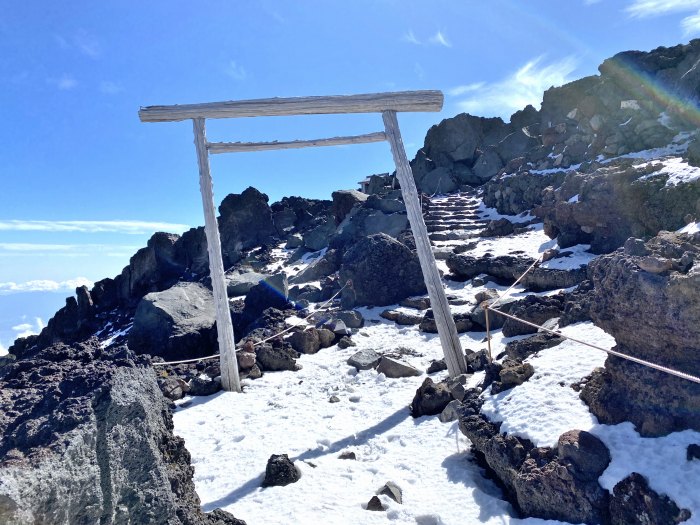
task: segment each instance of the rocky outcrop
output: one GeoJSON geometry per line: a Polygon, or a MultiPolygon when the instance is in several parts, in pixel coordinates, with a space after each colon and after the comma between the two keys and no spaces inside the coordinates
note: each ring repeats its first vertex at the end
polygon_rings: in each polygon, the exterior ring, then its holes
{"type": "MultiPolygon", "coordinates": [[[[447,258],[446,263],[453,277],[457,280],[465,280],[473,278],[481,274],[487,274],[504,283],[510,284],[520,277],[535,260],[520,256],[502,256],[492,257],[488,255],[477,257],[465,254],[452,253],[447,258]]],[[[574,286],[586,279],[586,268],[567,270],[546,268],[541,266],[531,269],[521,282],[529,289],[533,291],[546,291],[574,286]]]]}
{"type": "Polygon", "coordinates": [[[527,440],[499,432],[499,425],[490,422],[479,413],[478,392],[469,391],[460,412],[459,428],[470,440],[478,460],[498,479],[508,500],[525,516],[566,521],[577,523],[598,524],[607,520],[608,493],[599,484],[597,479],[609,463],[609,454],[606,447],[595,437],[585,432],[567,433],[560,438],[558,449],[535,447],[527,440]],[[600,459],[600,450],[607,454],[607,462],[600,459]]]}
{"type": "Polygon", "coordinates": [[[182,439],[173,435],[173,426],[169,403],[160,392],[154,371],[124,347],[111,352],[104,352],[95,340],[72,346],[58,345],[42,350],[30,358],[20,360],[4,370],[0,383],[0,433],[3,437],[0,447],[0,502],[0,522],[15,525],[35,523],[67,524],[80,523],[145,523],[205,525],[218,523],[241,524],[229,514],[221,511],[207,515],[201,512],[192,479],[193,469],[182,439]]]}
{"type": "Polygon", "coordinates": [[[591,250],[595,253],[607,253],[621,246],[629,236],[648,238],[663,230],[676,230],[685,225],[687,214],[696,215],[700,210],[700,181],[668,185],[669,169],[660,163],[646,163],[636,166],[628,158],[592,170],[588,173],[570,172],[558,188],[551,187],[543,191],[541,206],[535,209],[535,214],[544,220],[545,233],[552,238],[556,238],[560,248],[580,244],[591,244],[591,250]]]}
{"type": "Polygon", "coordinates": [[[348,248],[343,257],[340,272],[340,282],[351,280],[355,291],[357,304],[382,306],[395,303],[410,296],[425,293],[425,286],[417,255],[403,244],[387,235],[382,233],[363,238],[348,248]]]}
{"type": "Polygon", "coordinates": [[[130,348],[138,353],[144,353],[170,360],[185,359],[209,355],[216,352],[215,310],[212,292],[199,283],[180,283],[167,290],[148,294],[141,300],[134,316],[134,323],[129,335],[128,343],[130,348]]]}
{"type": "Polygon", "coordinates": [[[272,212],[268,204],[268,197],[253,187],[249,187],[240,194],[230,194],[224,199],[219,207],[219,225],[224,265],[227,268],[240,260],[244,251],[270,242],[277,232],[273,223],[272,212]]]}
{"type": "MultiPolygon", "coordinates": [[[[611,254],[597,258],[588,266],[594,289],[590,312],[594,322],[615,337],[617,351],[683,372],[697,375],[700,365],[700,283],[700,236],[664,232],[644,244],[632,242],[611,254]]],[[[643,435],[659,435],[688,428],[700,430],[700,385],[610,355],[604,369],[596,371],[586,384],[581,396],[601,422],[612,424],[627,420],[632,421],[643,435]]]]}

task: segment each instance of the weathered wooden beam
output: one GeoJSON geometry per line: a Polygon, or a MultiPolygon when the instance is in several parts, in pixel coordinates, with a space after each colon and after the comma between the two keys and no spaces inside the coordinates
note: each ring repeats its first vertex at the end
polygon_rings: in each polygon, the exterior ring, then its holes
{"type": "Polygon", "coordinates": [[[388,140],[396,166],[396,171],[406,208],[410,226],[415,240],[416,248],[434,315],[439,335],[450,377],[454,377],[460,374],[467,373],[466,363],[454,322],[431,247],[426,226],[423,217],[416,187],[411,168],[405,152],[395,111],[384,111],[382,114],[388,140]]]}
{"type": "Polygon", "coordinates": [[[399,112],[436,112],[442,109],[444,95],[439,91],[425,90],[423,91],[413,91],[348,95],[258,99],[195,104],[142,107],[139,111],[139,117],[142,122],[161,122],[200,118],[219,118],[324,114],[363,113],[381,112],[387,110],[399,112]]]}
{"type": "Polygon", "coordinates": [[[303,148],[358,144],[379,142],[387,140],[385,132],[377,132],[363,135],[337,137],[321,139],[285,141],[260,142],[208,143],[207,148],[211,154],[215,154],[235,152],[245,152],[303,148]]]}
{"type": "Polygon", "coordinates": [[[213,294],[216,310],[217,332],[220,355],[220,367],[223,390],[241,392],[241,388],[236,355],[233,330],[228,302],[220,239],[214,204],[213,185],[210,170],[209,158],[206,146],[205,119],[193,119],[193,125],[200,177],[200,188],[203,206],[210,272],[213,294]]]}

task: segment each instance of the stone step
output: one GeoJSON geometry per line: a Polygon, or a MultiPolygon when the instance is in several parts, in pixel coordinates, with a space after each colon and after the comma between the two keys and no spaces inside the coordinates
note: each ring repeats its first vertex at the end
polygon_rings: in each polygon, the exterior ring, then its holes
{"type": "Polygon", "coordinates": [[[452,225],[426,225],[427,229],[429,233],[437,232],[452,231],[467,231],[480,230],[484,228],[484,226],[480,224],[454,224],[452,225]]]}
{"type": "Polygon", "coordinates": [[[451,231],[449,232],[439,232],[429,233],[429,239],[432,241],[443,241],[462,240],[466,240],[471,239],[477,237],[476,233],[472,232],[461,232],[451,231]]]}

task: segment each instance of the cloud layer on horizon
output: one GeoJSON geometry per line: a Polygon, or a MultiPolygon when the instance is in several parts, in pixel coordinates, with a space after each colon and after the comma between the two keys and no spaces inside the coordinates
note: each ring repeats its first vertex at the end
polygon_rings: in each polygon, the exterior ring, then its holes
{"type": "Polygon", "coordinates": [[[108,233],[137,234],[146,234],[158,231],[165,231],[179,233],[189,229],[189,225],[173,223],[126,220],[92,221],[57,221],[35,220],[5,220],[0,222],[0,231],[28,231],[61,232],[108,233]]]}
{"type": "MultiPolygon", "coordinates": [[[[0,282],[0,295],[8,295],[16,293],[35,292],[73,292],[78,287],[83,285],[91,288],[94,283],[85,277],[76,277],[78,278],[63,281],[43,280],[33,280],[20,283],[14,282],[0,282]]],[[[12,329],[18,328],[17,326],[12,329]]]]}

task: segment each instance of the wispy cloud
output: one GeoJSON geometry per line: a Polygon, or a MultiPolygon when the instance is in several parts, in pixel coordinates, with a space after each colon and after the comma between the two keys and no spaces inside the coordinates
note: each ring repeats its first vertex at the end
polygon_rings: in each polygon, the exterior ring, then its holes
{"type": "Polygon", "coordinates": [[[451,96],[459,96],[468,93],[476,91],[482,88],[486,84],[483,82],[479,82],[470,84],[458,86],[454,88],[447,90],[447,94],[451,96]]]}
{"type": "Polygon", "coordinates": [[[633,17],[639,18],[660,16],[672,13],[679,13],[695,11],[695,13],[687,16],[682,19],[680,24],[685,36],[700,33],[700,0],[633,0],[626,9],[627,13],[633,17]]]}
{"type": "Polygon", "coordinates": [[[115,83],[110,81],[102,81],[99,86],[100,92],[104,94],[111,95],[117,94],[123,91],[122,87],[115,83]]]}
{"type": "Polygon", "coordinates": [[[412,29],[402,35],[401,40],[408,43],[416,45],[425,45],[423,44],[437,45],[445,47],[452,47],[452,45],[443,31],[439,30],[433,35],[424,40],[418,38],[412,29]]]}
{"type": "Polygon", "coordinates": [[[437,31],[434,35],[429,38],[429,42],[433,44],[440,45],[446,47],[452,47],[452,44],[448,40],[445,34],[441,31],[437,31]]]}
{"type": "Polygon", "coordinates": [[[73,40],[75,47],[84,55],[94,59],[98,58],[101,54],[101,46],[96,37],[85,30],[81,30],[74,36],[73,40]]]}
{"type": "Polygon", "coordinates": [[[0,222],[0,231],[29,231],[62,232],[109,233],[134,234],[146,234],[158,231],[163,231],[179,233],[189,229],[188,225],[173,223],[123,220],[101,221],[55,221],[33,220],[6,220],[0,222]]]}
{"type": "Polygon", "coordinates": [[[76,50],[81,54],[90,58],[95,59],[99,58],[102,53],[102,49],[99,40],[91,33],[84,29],[81,29],[74,34],[68,37],[61,35],[53,35],[60,48],[66,50],[76,50]]]}
{"type": "Polygon", "coordinates": [[[8,351],[2,343],[0,341],[0,356],[5,355],[9,352],[8,351]]]}
{"type": "MultiPolygon", "coordinates": [[[[91,288],[94,283],[85,277],[76,277],[78,278],[58,282],[53,280],[33,280],[20,283],[14,282],[0,282],[0,295],[8,295],[17,293],[32,292],[72,292],[78,287],[83,285],[91,288]]],[[[13,330],[19,327],[24,325],[18,325],[18,327],[13,327],[13,330]]],[[[38,317],[36,321],[41,321],[38,317]]],[[[43,321],[40,326],[43,327],[43,321]]]]}
{"type": "Polygon", "coordinates": [[[637,17],[641,17],[656,16],[673,12],[682,12],[696,9],[700,9],[700,0],[633,0],[625,10],[632,16],[637,17]]]}
{"type": "Polygon", "coordinates": [[[52,77],[46,79],[46,82],[56,87],[60,90],[64,90],[65,91],[73,89],[78,86],[78,81],[71,75],[65,73],[60,77],[56,78],[52,77]]]}
{"type": "Polygon", "coordinates": [[[515,111],[523,108],[530,103],[537,106],[541,103],[543,92],[550,87],[565,84],[571,80],[569,76],[576,68],[576,60],[571,56],[558,61],[549,63],[544,63],[544,57],[540,56],[530,61],[503,80],[491,83],[475,83],[464,86],[459,86],[447,92],[455,96],[469,94],[467,98],[457,101],[457,106],[463,111],[486,116],[499,116],[507,118],[515,111]]]}
{"type": "Polygon", "coordinates": [[[246,79],[248,75],[244,67],[236,62],[235,60],[230,60],[225,69],[225,73],[233,79],[241,81],[246,79]]]}
{"type": "Polygon", "coordinates": [[[420,45],[421,43],[416,37],[413,31],[409,29],[409,31],[405,33],[402,37],[402,41],[417,45],[420,45]]]}
{"type": "Polygon", "coordinates": [[[423,80],[425,76],[425,71],[421,64],[417,62],[414,65],[414,71],[417,77],[421,80],[423,80]]]}

